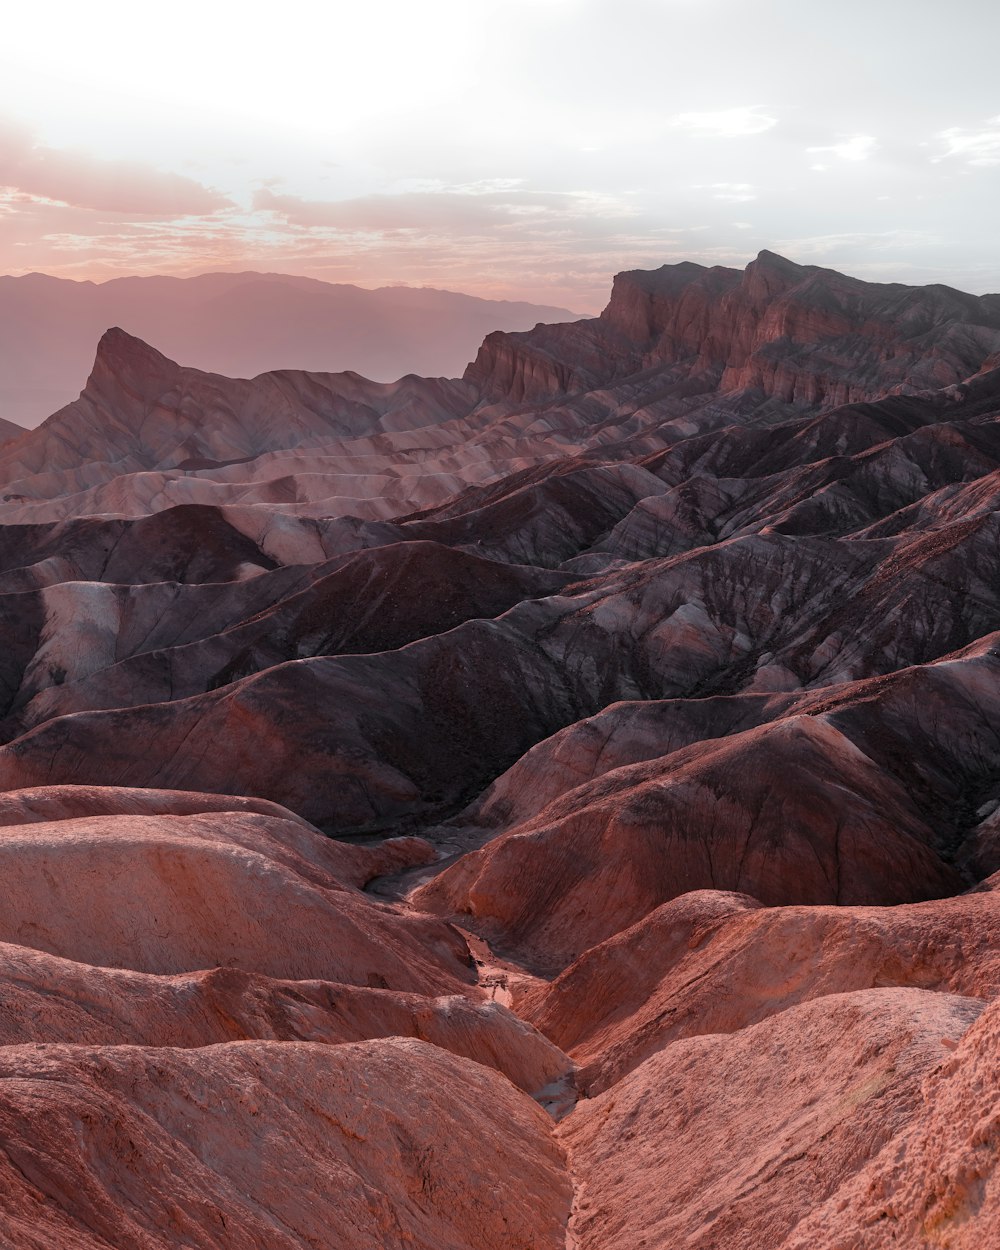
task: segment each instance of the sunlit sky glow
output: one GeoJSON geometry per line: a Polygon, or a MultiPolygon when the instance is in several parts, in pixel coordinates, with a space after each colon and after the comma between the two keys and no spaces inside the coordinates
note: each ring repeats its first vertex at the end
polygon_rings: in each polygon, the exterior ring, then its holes
{"type": "Polygon", "coordinates": [[[98,280],[123,274],[263,268],[370,286],[401,281],[598,310],[615,271],[681,259],[741,265],[763,247],[877,280],[942,281],[974,291],[1000,290],[1000,88],[994,66],[1000,35],[1000,8],[979,0],[847,0],[836,5],[784,0],[406,0],[261,3],[177,0],[167,5],[53,2],[5,10],[0,59],[0,273],[42,272],[98,280]]]}

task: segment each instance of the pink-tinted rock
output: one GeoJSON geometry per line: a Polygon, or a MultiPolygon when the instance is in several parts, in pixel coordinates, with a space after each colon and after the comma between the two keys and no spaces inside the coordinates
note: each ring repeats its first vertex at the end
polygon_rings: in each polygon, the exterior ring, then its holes
{"type": "Polygon", "coordinates": [[[513,301],[487,300],[456,292],[397,286],[370,289],[285,274],[244,272],[203,274],[195,277],[135,276],[95,283],[73,281],[38,273],[0,277],[0,329],[6,349],[0,413],[31,426],[77,395],[90,363],[94,342],[109,325],[119,325],[197,368],[249,379],[270,369],[351,370],[387,381],[411,373],[449,377],[460,373],[488,331],[529,329],[537,323],[569,320],[574,315],[564,308],[513,301]]]}
{"type": "Polygon", "coordinates": [[[529,1094],[571,1077],[573,1064],[552,1043],[500,1004],[459,995],[433,997],[313,980],[280,980],[229,967],[169,976],[87,965],[29,948],[0,943],[0,1046],[46,1043],[196,1047],[237,1040],[302,1041],[338,1044],[388,1036],[414,1037],[496,1069],[529,1094]]]}
{"type": "Polygon", "coordinates": [[[23,664],[9,663],[5,679],[15,690],[3,731],[7,737],[18,736],[32,725],[77,710],[124,707],[177,700],[211,690],[285,662],[327,654],[356,654],[391,650],[427,636],[443,633],[468,619],[495,617],[520,601],[560,591],[569,575],[494,564],[478,556],[430,542],[401,542],[346,557],[299,589],[293,585],[276,603],[245,593],[245,583],[233,583],[231,595],[195,594],[175,586],[141,588],[79,581],[40,591],[34,636],[26,639],[23,664]],[[197,611],[198,630],[190,622],[197,611]]]}
{"type": "Polygon", "coordinates": [[[54,1250],[79,1246],[561,1246],[571,1183],[577,1250],[670,1246],[735,1250],[923,1245],[992,1246],[991,1023],[959,1045],[961,1031],[1000,989],[996,880],[968,890],[999,866],[1000,754],[1000,297],[871,284],[764,253],[743,272],[684,264],[619,276],[602,317],[489,337],[463,381],[284,371],[244,380],[197,372],[120,331],[107,333],[81,399],[0,450],[0,1120],[9,1183],[0,1184],[0,1243],[54,1250]],[[567,1170],[538,1106],[559,1118],[573,1157],[567,1170]]]}
{"type": "Polygon", "coordinates": [[[844,1190],[812,1212],[785,1242],[786,1250],[855,1250],[883,1250],[887,1247],[905,1247],[909,1250],[990,1250],[1000,1242],[1000,1179],[996,1162],[1000,1153],[1000,1118],[997,1111],[996,1076],[1000,1047],[1000,1006],[990,1005],[957,1043],[947,1038],[948,1057],[925,1078],[920,1106],[908,1125],[874,1157],[844,1190]]]}
{"type": "Polygon", "coordinates": [[[553,803],[523,829],[515,829],[465,857],[413,897],[418,904],[443,914],[465,913],[502,943],[543,968],[557,968],[635,921],[668,899],[702,887],[747,892],[767,903],[853,903],[903,901],[955,892],[961,880],[932,850],[933,836],[900,786],[823,717],[798,716],[682,750],[660,760],[619,769],[553,803]]]}
{"type": "MultiPolygon", "coordinates": [[[[577,1186],[572,1227],[580,1250],[633,1250],[637,1246],[684,1246],[686,1250],[742,1250],[786,1247],[799,1224],[824,1202],[835,1207],[866,1164],[922,1114],[922,1078],[941,1064],[983,1008],[979,1001],[935,993],[886,989],[826,997],[780,1013],[740,1032],[681,1040],[646,1061],[608,1092],[582,1103],[560,1128],[577,1186]]],[[[828,1247],[822,1239],[794,1244],[828,1247]]]]}
{"type": "Polygon", "coordinates": [[[339,864],[356,874],[365,849],[339,846],[298,824],[255,814],[218,813],[198,816],[109,816],[9,826],[0,829],[0,852],[6,889],[0,911],[0,939],[88,963],[160,974],[231,966],[277,978],[331,980],[433,994],[458,991],[470,978],[466,945],[451,929],[429,918],[400,915],[367,899],[335,876],[339,864]]]}
{"type": "Polygon", "coordinates": [[[518,1000],[518,1009],[581,1064],[580,1084],[592,1090],[606,1089],[651,1055],[683,1037],[741,1030],[789,1007],[830,994],[885,986],[912,987],[990,1000],[1000,994],[1000,896],[994,888],[935,901],[888,908],[830,907],[764,908],[748,897],[701,890],[668,902],[631,928],[588,951],[549,985],[534,987],[518,1000]]]}
{"type": "Polygon", "coordinates": [[[8,790],[0,793],[0,826],[51,822],[94,816],[120,815],[124,816],[193,815],[216,812],[253,813],[297,824],[311,830],[312,826],[288,810],[268,801],[241,796],[108,786],[84,786],[67,785],[8,790]]]}
{"type": "Polygon", "coordinates": [[[4,418],[0,418],[0,447],[25,434],[25,427],[11,420],[4,418]]]}
{"type": "Polygon", "coordinates": [[[490,335],[465,377],[492,397],[538,402],[564,391],[587,390],[651,366],[682,366],[684,379],[727,392],[755,388],[790,403],[836,405],[871,398],[896,388],[941,387],[963,381],[996,352],[1000,338],[1000,314],[991,303],[942,288],[929,292],[897,285],[871,285],[819,267],[797,265],[766,250],[743,273],[719,267],[708,269],[689,262],[617,275],[609,304],[597,322],[586,323],[571,334],[567,326],[545,326],[528,333],[490,335]]]}
{"type": "Polygon", "coordinates": [[[412,1040],[395,1039],[339,1046],[250,1042],[188,1050],[123,1047],[100,1048],[48,1046],[0,1048],[0,1238],[21,1250],[101,1250],[110,1245],[156,1250],[185,1246],[197,1250],[368,1250],[372,1246],[405,1245],[418,1250],[523,1250],[527,1246],[562,1250],[571,1191],[547,1115],[503,1077],[475,1063],[412,1040]]]}
{"type": "Polygon", "coordinates": [[[470,444],[468,415],[478,399],[474,388],[463,382],[407,376],[389,383],[371,382],[355,373],[311,374],[290,370],[237,380],[181,366],[116,327],[102,336],[91,375],[79,399],[0,451],[0,514],[7,523],[47,523],[80,516],[140,517],[176,506],[245,505],[269,514],[387,518],[444,501],[469,483],[498,478],[507,464],[514,469],[553,455],[537,438],[499,437],[492,455],[470,444]]]}
{"type": "Polygon", "coordinates": [[[743,730],[778,717],[795,703],[791,695],[752,695],[692,700],[685,699],[621,702],[610,705],[594,716],[579,720],[526,752],[511,769],[500,777],[457,819],[489,828],[512,828],[538,816],[555,800],[611,771],[643,761],[657,759],[694,742],[743,730]]]}

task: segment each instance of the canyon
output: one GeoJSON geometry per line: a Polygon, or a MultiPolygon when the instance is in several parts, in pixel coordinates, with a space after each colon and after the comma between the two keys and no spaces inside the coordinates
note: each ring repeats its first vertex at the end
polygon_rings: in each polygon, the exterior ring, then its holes
{"type": "Polygon", "coordinates": [[[0,430],[0,753],[0,1243],[15,1250],[371,1250],[847,1250],[1000,1249],[1000,296],[866,282],[764,251],[744,271],[685,263],[619,274],[601,316],[490,332],[462,376],[371,381],[360,373],[285,368],[243,379],[201,371],[116,326],[104,331],[83,393],[32,431],[0,430]]]}

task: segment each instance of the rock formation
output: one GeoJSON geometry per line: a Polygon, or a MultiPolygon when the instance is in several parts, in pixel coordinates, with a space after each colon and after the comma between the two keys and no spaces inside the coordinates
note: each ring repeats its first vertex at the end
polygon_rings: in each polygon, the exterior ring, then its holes
{"type": "Polygon", "coordinates": [[[525,330],[540,322],[571,320],[574,314],[563,308],[478,297],[424,287],[390,286],[373,290],[286,274],[245,272],[204,274],[190,278],[151,276],[116,278],[98,283],[57,278],[41,273],[0,277],[0,417],[32,427],[77,395],[98,338],[108,326],[117,325],[194,366],[246,379],[277,367],[320,371],[351,369],[385,382],[411,373],[449,377],[461,371],[485,334],[496,329],[525,330]]]}
{"type": "Polygon", "coordinates": [[[2,1048],[0,1114],[4,1142],[0,1212],[7,1241],[24,1247],[195,1246],[199,1250],[404,1244],[427,1250],[457,1250],[473,1244],[515,1250],[527,1245],[562,1248],[571,1188],[544,1112],[501,1075],[428,1044],[395,1038],[340,1046],[294,1043],[245,1042],[183,1050],[148,1047],[31,1046],[2,1048]]]}
{"type": "Polygon", "coordinates": [[[820,1204],[837,1210],[844,1190],[853,1191],[862,1161],[888,1153],[922,1112],[921,1085],[983,1009],[978,1001],[917,991],[888,989],[822,997],[737,1032],[678,1041],[656,1054],[607,1092],[581,1105],[561,1130],[574,1173],[582,1178],[571,1226],[582,1250],[625,1250],[639,1244],[709,1250],[721,1245],[782,1247],[798,1243],[799,1228],[820,1204]]]}
{"type": "Polygon", "coordinates": [[[0,861],[0,1243],[15,1250],[217,1247],[649,1250],[999,1250],[996,1085],[1000,943],[1000,297],[868,283],[764,253],[743,272],[684,264],[619,275],[601,317],[490,334],[463,378],[371,382],[355,373],[278,372],[236,380],[178,364],[120,329],[106,332],[81,398],[0,448],[0,861]]]}

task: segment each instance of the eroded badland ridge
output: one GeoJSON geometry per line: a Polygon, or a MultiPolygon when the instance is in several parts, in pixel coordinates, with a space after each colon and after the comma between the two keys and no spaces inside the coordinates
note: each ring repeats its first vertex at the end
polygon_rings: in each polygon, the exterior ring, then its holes
{"type": "Polygon", "coordinates": [[[1000,1247],[1000,578],[1000,297],[868,283],[764,253],[744,271],[684,264],[619,275],[600,318],[489,335],[463,378],[371,382],[356,373],[277,372],[236,380],[182,366],[119,329],[105,333],[84,392],[37,429],[0,444],[0,858],[0,1242],[20,1250],[285,1248],[827,1250],[1000,1247]]]}

